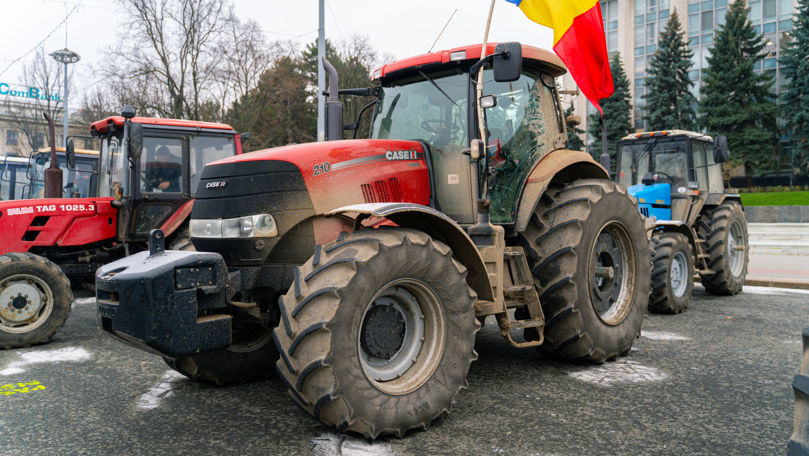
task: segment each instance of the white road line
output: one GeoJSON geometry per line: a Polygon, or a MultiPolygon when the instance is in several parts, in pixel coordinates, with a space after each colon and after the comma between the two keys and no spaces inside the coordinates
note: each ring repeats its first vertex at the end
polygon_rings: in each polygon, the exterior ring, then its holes
{"type": "Polygon", "coordinates": [[[173,370],[167,370],[163,375],[158,383],[151,387],[147,392],[140,396],[136,404],[136,408],[144,410],[150,410],[158,407],[162,401],[169,398],[174,395],[172,383],[185,377],[181,374],[173,370]]]}
{"type": "Polygon", "coordinates": [[[658,331],[650,331],[644,330],[641,332],[641,336],[651,340],[660,340],[677,341],[692,340],[688,337],[684,336],[674,333],[670,332],[658,331]]]}
{"type": "Polygon", "coordinates": [[[315,456],[331,456],[335,455],[344,456],[388,456],[395,455],[389,444],[378,442],[372,442],[370,443],[363,439],[357,437],[346,435],[330,433],[324,433],[310,441],[310,447],[315,456]]]}
{"type": "Polygon", "coordinates": [[[6,376],[26,372],[23,367],[34,364],[61,362],[76,362],[89,360],[92,356],[85,349],[78,347],[68,347],[54,350],[40,350],[16,353],[20,359],[8,363],[4,369],[0,370],[0,376],[6,376]]]}
{"type": "Polygon", "coordinates": [[[620,360],[599,366],[578,371],[568,372],[568,375],[579,380],[601,386],[608,387],[618,383],[639,383],[665,380],[669,376],[658,369],[641,365],[636,362],[628,360],[620,360]]]}

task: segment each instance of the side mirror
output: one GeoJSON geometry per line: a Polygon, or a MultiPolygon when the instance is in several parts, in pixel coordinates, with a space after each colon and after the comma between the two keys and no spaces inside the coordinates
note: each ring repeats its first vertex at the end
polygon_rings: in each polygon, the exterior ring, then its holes
{"type": "Polygon", "coordinates": [[[140,158],[142,152],[143,144],[143,137],[142,124],[136,123],[131,123],[129,130],[129,154],[132,159],[136,160],[140,158]]]}
{"type": "Polygon", "coordinates": [[[730,155],[728,146],[727,137],[723,135],[718,135],[714,140],[714,161],[717,163],[724,163],[729,161],[730,155]]]}
{"type": "Polygon", "coordinates": [[[495,96],[493,95],[486,95],[481,97],[479,101],[481,108],[486,109],[497,106],[497,100],[495,96]]]}
{"type": "Polygon", "coordinates": [[[518,80],[520,78],[522,66],[522,55],[520,42],[509,42],[507,43],[501,43],[496,46],[493,61],[494,78],[496,82],[509,82],[518,80]]]}
{"type": "Polygon", "coordinates": [[[571,116],[567,116],[565,120],[568,127],[568,128],[572,128],[577,126],[581,124],[581,117],[578,115],[569,115],[571,116]]]}
{"type": "Polygon", "coordinates": [[[73,138],[68,137],[66,147],[66,160],[68,169],[75,170],[75,148],[73,138]]]}
{"type": "Polygon", "coordinates": [[[249,132],[245,132],[245,133],[240,134],[240,138],[242,143],[243,143],[247,142],[250,138],[251,136],[249,132]]]}

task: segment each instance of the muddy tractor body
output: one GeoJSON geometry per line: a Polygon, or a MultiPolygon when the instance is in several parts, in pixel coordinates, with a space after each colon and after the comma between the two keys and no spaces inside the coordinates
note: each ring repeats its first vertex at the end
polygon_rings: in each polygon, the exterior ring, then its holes
{"type": "Polygon", "coordinates": [[[39,153],[32,156],[29,169],[30,189],[42,191],[50,185],[56,189],[57,197],[0,201],[0,348],[14,348],[46,341],[62,326],[69,313],[72,297],[71,286],[93,286],[95,271],[100,265],[146,248],[148,232],[156,228],[162,228],[176,248],[188,248],[187,220],[191,211],[195,185],[206,162],[241,153],[239,136],[228,125],[167,119],[140,118],[125,110],[126,116],[112,117],[93,123],[90,132],[101,144],[98,152],[75,151],[69,139],[67,152],[57,156],[62,175],[53,186],[44,170],[55,168],[49,155],[39,153]]]}
{"type": "Polygon", "coordinates": [[[627,353],[639,333],[648,295],[648,246],[642,219],[631,199],[588,154],[565,150],[566,128],[554,80],[565,72],[559,59],[547,51],[514,43],[489,44],[484,58],[479,44],[418,56],[383,66],[374,72],[375,87],[339,91],[345,95],[375,95],[369,139],[344,140],[336,74],[330,74],[326,141],[268,149],[218,161],[205,167],[189,224],[196,253],[165,250],[157,230],[150,250],[102,267],[96,275],[99,327],[116,337],[164,357],[173,368],[191,378],[219,383],[278,373],[287,384],[292,399],[326,425],[372,437],[426,427],[449,408],[475,358],[475,335],[488,316],[493,316],[507,342],[518,347],[537,347],[561,357],[599,362],[627,353]]]}
{"type": "Polygon", "coordinates": [[[618,167],[616,181],[626,186],[630,194],[637,198],[639,211],[646,217],[653,220],[654,229],[651,240],[653,266],[649,309],[656,312],[678,313],[686,309],[690,300],[695,275],[699,277],[707,291],[717,294],[735,294],[741,291],[747,271],[748,255],[748,231],[740,195],[725,193],[722,166],[729,158],[726,137],[713,138],[703,134],[678,130],[630,134],[618,143],[618,167]]]}

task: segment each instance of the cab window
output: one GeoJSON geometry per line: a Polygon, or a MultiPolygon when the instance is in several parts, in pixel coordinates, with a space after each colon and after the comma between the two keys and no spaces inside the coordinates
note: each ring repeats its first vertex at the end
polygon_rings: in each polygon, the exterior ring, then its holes
{"type": "Polygon", "coordinates": [[[191,196],[194,196],[204,166],[209,163],[235,154],[235,149],[234,138],[230,136],[226,137],[222,136],[196,136],[191,139],[190,146],[190,184],[191,196]]]}
{"type": "Polygon", "coordinates": [[[144,137],[141,159],[140,176],[142,193],[178,193],[182,191],[183,168],[182,163],[182,139],[176,138],[144,137]]]}

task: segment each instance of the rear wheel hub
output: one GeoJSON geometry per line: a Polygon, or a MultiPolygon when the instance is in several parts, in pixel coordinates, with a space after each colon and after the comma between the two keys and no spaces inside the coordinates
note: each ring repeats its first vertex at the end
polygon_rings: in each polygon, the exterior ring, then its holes
{"type": "Polygon", "coordinates": [[[0,282],[0,326],[3,326],[5,331],[16,332],[32,324],[38,326],[37,322],[47,316],[50,312],[53,300],[52,292],[46,283],[39,278],[28,274],[19,274],[8,277],[0,282]]]}
{"type": "MultiPolygon", "coordinates": [[[[392,300],[390,303],[378,302],[368,311],[363,324],[361,338],[362,348],[372,357],[388,360],[403,346],[406,330],[406,324],[405,317],[392,300]]],[[[377,301],[390,301],[390,298],[383,298],[377,301]]]]}

